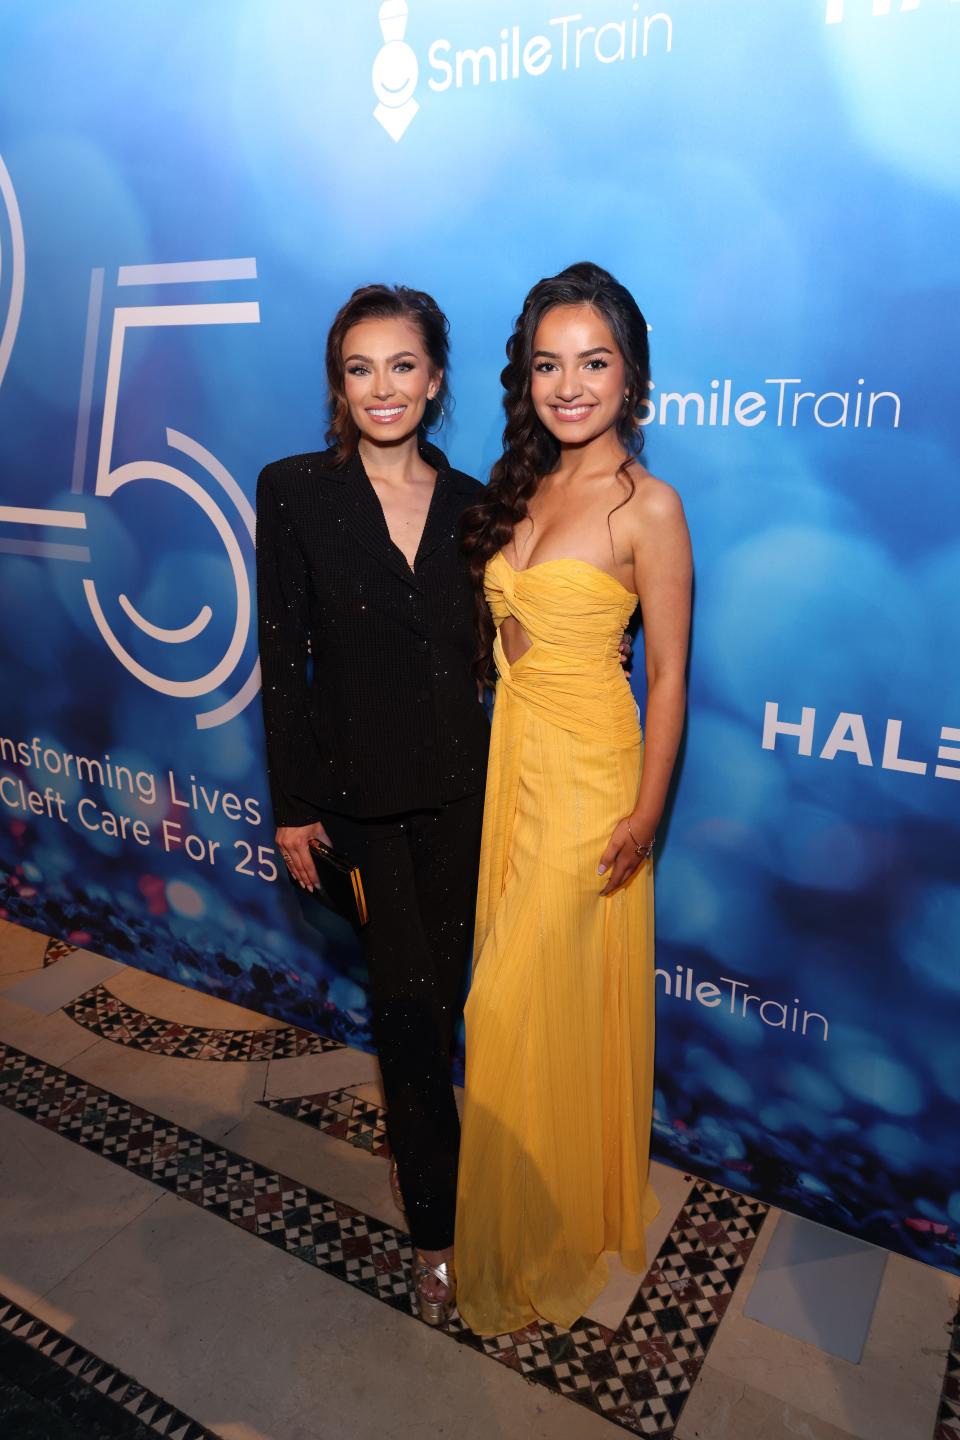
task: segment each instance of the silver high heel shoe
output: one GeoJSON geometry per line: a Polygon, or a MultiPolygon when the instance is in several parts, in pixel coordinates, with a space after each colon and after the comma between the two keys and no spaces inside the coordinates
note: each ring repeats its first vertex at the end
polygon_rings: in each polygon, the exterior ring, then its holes
{"type": "Polygon", "coordinates": [[[419,1250],[415,1250],[413,1267],[414,1289],[419,1316],[426,1323],[432,1326],[439,1326],[447,1323],[453,1312],[456,1302],[456,1278],[452,1262],[445,1261],[436,1266],[430,1264],[419,1250]],[[429,1297],[424,1293],[423,1283],[432,1276],[448,1289],[446,1298],[436,1299],[429,1297]]]}

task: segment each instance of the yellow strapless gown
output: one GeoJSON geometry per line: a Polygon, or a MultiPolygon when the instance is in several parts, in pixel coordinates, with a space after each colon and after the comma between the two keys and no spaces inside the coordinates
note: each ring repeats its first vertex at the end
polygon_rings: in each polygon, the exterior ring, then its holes
{"type": "Polygon", "coordinates": [[[648,1179],[653,1080],[654,1019],[652,866],[645,862],[623,890],[604,900],[597,866],[616,822],[634,808],[642,764],[642,738],[638,712],[619,660],[619,642],[637,599],[610,575],[585,561],[563,558],[516,571],[497,553],[486,568],[485,589],[498,632],[493,654],[499,672],[485,804],[473,980],[466,1008],[466,1075],[455,1244],[459,1310],[474,1333],[490,1335],[516,1330],[540,1318],[567,1327],[586,1310],[608,1279],[604,1251],[618,1251],[627,1269],[645,1269],[644,1229],[660,1209],[648,1179]],[[514,615],[532,643],[512,666],[506,662],[498,631],[507,615],[514,615]]]}

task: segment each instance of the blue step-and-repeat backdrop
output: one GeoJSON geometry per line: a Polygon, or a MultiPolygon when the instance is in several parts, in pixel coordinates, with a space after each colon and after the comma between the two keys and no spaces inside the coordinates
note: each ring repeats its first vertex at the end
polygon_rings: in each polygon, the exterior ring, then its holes
{"type": "Polygon", "coordinates": [[[577,259],[600,261],[632,288],[649,320],[655,375],[645,418],[649,465],[682,492],[693,534],[697,572],[688,736],[658,875],[656,1153],[664,1160],[946,1268],[960,1269],[960,1043],[958,808],[960,797],[960,511],[956,477],[960,158],[960,3],[949,0],[578,0],[576,8],[544,0],[359,0],[347,6],[308,0],[169,0],[161,5],[51,0],[6,9],[0,21],[0,593],[4,686],[0,714],[0,905],[7,918],[362,1046],[370,1043],[364,977],[349,936],[278,873],[265,781],[252,594],[255,477],[269,458],[322,446],[324,333],[338,304],[360,282],[401,281],[433,291],[452,318],[455,412],[441,438],[457,465],[483,477],[499,451],[502,347],[529,284],[577,259]]]}

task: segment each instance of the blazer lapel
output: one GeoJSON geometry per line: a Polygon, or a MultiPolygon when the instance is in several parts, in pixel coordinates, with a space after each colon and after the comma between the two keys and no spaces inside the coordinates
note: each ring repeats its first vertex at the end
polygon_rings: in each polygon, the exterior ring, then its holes
{"type": "Polygon", "coordinates": [[[360,456],[356,454],[338,471],[327,471],[328,477],[338,482],[338,498],[342,516],[355,538],[378,560],[412,588],[417,588],[417,581],[405,558],[391,541],[382,507],[366,474],[360,456]]]}
{"type": "Polygon", "coordinates": [[[435,446],[425,443],[420,446],[423,457],[437,470],[437,478],[415,562],[418,570],[422,562],[445,541],[451,538],[458,542],[459,519],[462,506],[462,500],[445,455],[435,446]]]}

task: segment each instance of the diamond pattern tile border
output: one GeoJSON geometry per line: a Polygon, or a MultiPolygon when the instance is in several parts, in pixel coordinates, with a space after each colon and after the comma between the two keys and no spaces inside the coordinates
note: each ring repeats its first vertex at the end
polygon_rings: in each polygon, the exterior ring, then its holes
{"type": "Polygon", "coordinates": [[[333,1091],[286,1098],[272,1098],[256,1102],[261,1106],[306,1124],[332,1137],[341,1139],[376,1156],[389,1157],[391,1152],[386,1135],[386,1109],[350,1093],[349,1089],[338,1089],[333,1091]]]}
{"type": "MultiPolygon", "coordinates": [[[[29,1393],[59,1410],[66,1408],[70,1419],[80,1423],[86,1419],[96,1425],[96,1434],[135,1437],[161,1436],[171,1440],[216,1440],[215,1434],[117,1369],[0,1294],[0,1345],[28,1346],[35,1353],[29,1393]]],[[[27,1369],[20,1358],[25,1352],[19,1348],[14,1358],[19,1372],[27,1369]]]]}
{"type": "Polygon", "coordinates": [[[44,950],[43,966],[47,967],[68,955],[75,952],[79,947],[68,942],[55,939],[49,939],[44,950]]]}
{"type": "MultiPolygon", "coordinates": [[[[766,1205],[700,1180],[695,1186],[616,1332],[584,1318],[568,1330],[544,1324],[494,1338],[477,1338],[455,1315],[446,1334],[636,1435],[671,1440],[677,1420],[765,1218],[766,1205]]],[[[41,1060],[0,1043],[0,1104],[361,1290],[397,1310],[412,1313],[407,1274],[412,1255],[408,1235],[41,1060]]]]}
{"type": "Polygon", "coordinates": [[[960,1440],[960,1303],[954,1319],[949,1345],[944,1383],[934,1436],[934,1440],[960,1440]]]}
{"type": "Polygon", "coordinates": [[[152,1016],[119,999],[103,984],[98,984],[63,1007],[64,1012],[86,1029],[112,1042],[154,1054],[198,1060],[248,1062],[290,1058],[342,1049],[342,1042],[290,1025],[261,1030],[243,1029],[217,1029],[174,1022],[152,1016]]]}

